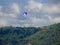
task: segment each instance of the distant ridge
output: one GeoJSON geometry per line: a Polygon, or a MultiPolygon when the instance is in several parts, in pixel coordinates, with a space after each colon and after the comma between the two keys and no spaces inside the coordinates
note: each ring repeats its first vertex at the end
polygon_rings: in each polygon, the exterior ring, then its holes
{"type": "Polygon", "coordinates": [[[60,45],[60,23],[56,23],[58,24],[55,24],[47,26],[41,27],[42,28],[38,27],[37,28],[35,27],[14,27],[10,26],[2,27],[0,29],[0,45],[60,45]]]}

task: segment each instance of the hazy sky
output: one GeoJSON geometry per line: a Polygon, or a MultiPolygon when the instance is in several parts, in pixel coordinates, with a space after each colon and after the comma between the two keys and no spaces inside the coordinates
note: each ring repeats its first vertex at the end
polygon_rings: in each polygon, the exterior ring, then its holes
{"type": "Polygon", "coordinates": [[[56,23],[60,23],[60,0],[0,0],[0,27],[3,26],[41,26],[39,27],[52,24],[56,23]],[[28,15],[27,16],[23,16],[23,12],[26,11],[27,11],[28,15]]]}

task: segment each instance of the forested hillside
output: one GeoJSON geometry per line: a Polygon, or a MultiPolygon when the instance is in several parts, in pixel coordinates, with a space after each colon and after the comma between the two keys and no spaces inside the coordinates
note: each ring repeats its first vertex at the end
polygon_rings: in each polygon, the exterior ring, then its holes
{"type": "Polygon", "coordinates": [[[25,43],[27,42],[23,42],[27,40],[23,39],[32,35],[41,30],[41,28],[31,27],[15,27],[9,26],[11,27],[4,27],[0,28],[0,45],[21,45],[21,43],[25,43]]]}
{"type": "Polygon", "coordinates": [[[55,24],[48,26],[44,26],[42,29],[42,31],[40,31],[33,35],[25,39],[29,40],[29,42],[33,45],[60,45],[60,23],[57,24],[55,24]]]}
{"type": "Polygon", "coordinates": [[[13,26],[7,27],[1,27],[0,30],[0,45],[60,45],[60,23],[56,24],[55,24],[47,26],[41,27],[43,28],[37,27],[11,27],[13,26]]]}

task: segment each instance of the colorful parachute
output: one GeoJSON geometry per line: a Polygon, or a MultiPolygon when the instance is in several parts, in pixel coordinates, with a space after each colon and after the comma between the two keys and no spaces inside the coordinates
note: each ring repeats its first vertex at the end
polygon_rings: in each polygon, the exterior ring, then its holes
{"type": "Polygon", "coordinates": [[[23,15],[26,16],[27,16],[27,12],[24,12],[23,15]]]}

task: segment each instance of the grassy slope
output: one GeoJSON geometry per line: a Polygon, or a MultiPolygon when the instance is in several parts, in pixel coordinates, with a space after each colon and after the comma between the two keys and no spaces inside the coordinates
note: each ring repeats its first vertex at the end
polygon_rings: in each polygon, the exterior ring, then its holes
{"type": "Polygon", "coordinates": [[[46,26],[42,28],[42,31],[38,32],[35,34],[25,39],[29,40],[28,44],[29,43],[31,43],[33,45],[60,45],[60,23],[57,24],[51,25],[50,26],[46,26]]]}

